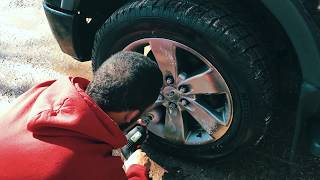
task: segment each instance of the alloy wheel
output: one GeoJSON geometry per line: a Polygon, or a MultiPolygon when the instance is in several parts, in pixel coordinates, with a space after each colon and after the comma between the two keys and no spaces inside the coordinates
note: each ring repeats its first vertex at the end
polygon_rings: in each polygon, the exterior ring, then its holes
{"type": "Polygon", "coordinates": [[[131,43],[123,50],[140,52],[156,61],[163,75],[163,85],[158,99],[152,107],[146,112],[154,118],[148,126],[148,128],[152,133],[171,142],[176,144],[193,145],[201,145],[216,141],[226,134],[232,122],[233,114],[233,106],[231,93],[225,80],[214,65],[203,56],[195,50],[181,43],[172,40],[161,38],[144,38],[131,43]]]}

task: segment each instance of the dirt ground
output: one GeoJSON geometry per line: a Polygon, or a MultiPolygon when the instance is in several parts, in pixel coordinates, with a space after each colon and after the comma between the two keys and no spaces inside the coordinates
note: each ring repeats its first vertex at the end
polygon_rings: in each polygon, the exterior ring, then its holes
{"type": "MultiPolygon", "coordinates": [[[[73,76],[77,75],[89,78],[92,77],[90,62],[80,63],[61,52],[58,45],[54,39],[42,9],[40,0],[1,0],[0,9],[0,111],[5,109],[15,98],[24,92],[33,85],[45,80],[57,78],[61,76],[73,76]]],[[[316,158],[308,154],[306,146],[307,142],[302,138],[299,151],[295,162],[289,162],[288,160],[293,129],[294,115],[294,110],[280,111],[280,116],[276,119],[270,131],[263,142],[256,149],[251,149],[247,152],[238,152],[238,158],[230,158],[226,160],[215,161],[209,160],[198,162],[191,161],[187,159],[177,158],[173,154],[166,154],[158,151],[146,144],[144,149],[154,161],[158,163],[161,167],[157,166],[153,171],[154,179],[180,179],[195,180],[199,179],[203,180],[210,179],[320,179],[320,158],[316,158]]]]}

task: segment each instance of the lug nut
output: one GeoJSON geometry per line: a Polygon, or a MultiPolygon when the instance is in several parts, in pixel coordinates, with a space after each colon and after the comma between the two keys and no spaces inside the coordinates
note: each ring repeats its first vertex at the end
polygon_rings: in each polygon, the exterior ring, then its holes
{"type": "Polygon", "coordinates": [[[174,81],[173,77],[170,76],[166,78],[166,83],[170,85],[174,83],[174,81]]]}
{"type": "Polygon", "coordinates": [[[168,93],[169,98],[170,97],[174,96],[175,92],[173,91],[172,91],[168,93]]]}
{"type": "Polygon", "coordinates": [[[189,102],[187,100],[183,99],[182,98],[181,103],[183,106],[189,105],[188,104],[189,102]]]}
{"type": "Polygon", "coordinates": [[[187,92],[187,88],[185,86],[181,86],[179,89],[180,92],[182,93],[186,93],[187,92]]]}

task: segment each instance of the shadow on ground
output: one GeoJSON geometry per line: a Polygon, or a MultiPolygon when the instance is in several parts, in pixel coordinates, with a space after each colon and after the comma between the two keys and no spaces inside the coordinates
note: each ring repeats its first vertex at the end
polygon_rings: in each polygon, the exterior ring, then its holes
{"type": "Polygon", "coordinates": [[[190,161],[188,158],[174,158],[174,152],[167,154],[154,149],[148,144],[144,146],[144,150],[150,155],[152,159],[156,162],[168,172],[163,177],[163,179],[174,180],[194,180],[199,179],[203,180],[216,179],[233,179],[237,180],[260,179],[318,179],[320,176],[320,159],[311,155],[308,148],[308,141],[305,140],[307,135],[306,132],[304,132],[299,145],[299,149],[294,162],[289,162],[291,143],[293,135],[294,119],[294,114],[292,110],[291,112],[282,112],[282,116],[275,120],[268,134],[262,142],[255,148],[250,148],[245,152],[239,152],[234,156],[226,158],[229,160],[219,160],[219,162],[212,160],[207,160],[199,162],[190,161]]]}

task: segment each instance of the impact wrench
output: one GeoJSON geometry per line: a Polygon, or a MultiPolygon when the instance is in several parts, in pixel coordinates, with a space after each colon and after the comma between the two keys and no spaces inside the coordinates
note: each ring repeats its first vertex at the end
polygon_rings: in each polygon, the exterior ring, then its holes
{"type": "Polygon", "coordinates": [[[127,160],[130,156],[132,154],[138,149],[145,140],[147,136],[147,130],[146,126],[151,122],[152,118],[152,116],[148,116],[142,116],[141,119],[145,126],[138,124],[131,130],[126,134],[126,137],[128,141],[127,145],[124,146],[121,150],[122,154],[127,160]]]}

